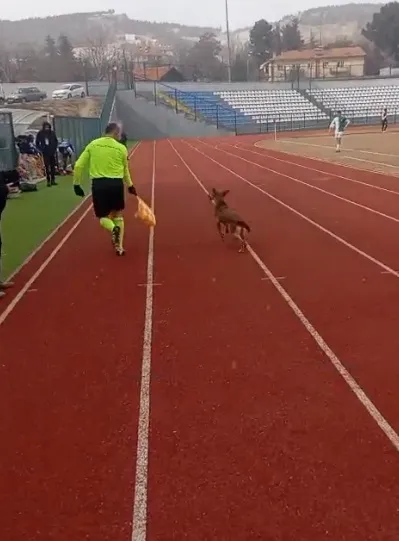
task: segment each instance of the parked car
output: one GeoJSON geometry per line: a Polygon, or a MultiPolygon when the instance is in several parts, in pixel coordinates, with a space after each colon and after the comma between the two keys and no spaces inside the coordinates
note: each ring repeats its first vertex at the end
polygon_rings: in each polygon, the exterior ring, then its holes
{"type": "Polygon", "coordinates": [[[19,88],[14,92],[7,96],[5,100],[7,104],[22,103],[40,101],[47,98],[47,94],[36,87],[22,87],[24,88],[19,88]]]}
{"type": "Polygon", "coordinates": [[[60,89],[53,91],[52,96],[53,99],[66,99],[79,97],[83,99],[86,95],[85,90],[83,86],[79,84],[64,84],[60,89]]]}

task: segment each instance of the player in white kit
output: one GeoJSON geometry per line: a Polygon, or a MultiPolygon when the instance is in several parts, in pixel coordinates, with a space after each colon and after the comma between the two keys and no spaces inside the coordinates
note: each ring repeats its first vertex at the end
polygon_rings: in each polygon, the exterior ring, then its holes
{"type": "Polygon", "coordinates": [[[344,132],[350,122],[349,119],[345,118],[339,110],[336,117],[334,117],[330,125],[329,130],[335,129],[336,152],[340,152],[342,139],[344,132]]]}

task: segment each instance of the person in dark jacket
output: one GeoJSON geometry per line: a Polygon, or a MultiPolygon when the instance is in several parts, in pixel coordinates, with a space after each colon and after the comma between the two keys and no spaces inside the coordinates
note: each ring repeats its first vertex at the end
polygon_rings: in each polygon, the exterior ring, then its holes
{"type": "Polygon", "coordinates": [[[122,132],[120,138],[120,143],[127,147],[127,134],[124,132],[122,132]]]}
{"type": "Polygon", "coordinates": [[[53,131],[50,123],[46,121],[43,123],[42,128],[37,134],[36,139],[36,146],[41,153],[43,157],[45,167],[47,182],[47,186],[52,186],[56,185],[55,179],[56,159],[58,148],[58,141],[55,132],[53,131]]]}

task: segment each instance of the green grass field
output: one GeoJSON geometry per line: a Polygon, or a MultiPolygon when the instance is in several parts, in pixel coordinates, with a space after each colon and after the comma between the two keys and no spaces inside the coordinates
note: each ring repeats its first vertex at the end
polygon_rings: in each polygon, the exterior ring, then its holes
{"type": "Polygon", "coordinates": [[[48,188],[45,181],[38,184],[38,192],[22,193],[17,199],[9,199],[1,220],[3,244],[2,273],[4,279],[23,263],[28,256],[63,220],[82,200],[74,195],[71,176],[57,178],[58,186],[48,188]]]}
{"type": "MultiPolygon", "coordinates": [[[[22,193],[17,199],[9,199],[1,220],[2,235],[3,241],[2,272],[1,278],[5,279],[17,269],[33,251],[72,211],[82,200],[74,194],[72,186],[72,176],[57,177],[58,186],[47,188],[46,182],[41,182],[38,186],[38,192],[22,193]]],[[[82,186],[86,193],[89,188],[89,181],[82,186]]],[[[129,150],[135,145],[135,141],[128,141],[129,150]]]]}
{"type": "MultiPolygon", "coordinates": [[[[6,208],[2,216],[1,223],[3,243],[2,270],[1,278],[5,279],[19,267],[38,245],[42,243],[45,239],[67,216],[82,201],[74,194],[72,186],[73,176],[57,177],[58,186],[48,188],[45,181],[38,184],[38,192],[22,193],[19,198],[8,200],[6,208]]],[[[89,188],[89,182],[82,185],[86,193],[89,188]]],[[[128,149],[132,148],[136,142],[128,141],[128,149]]]]}

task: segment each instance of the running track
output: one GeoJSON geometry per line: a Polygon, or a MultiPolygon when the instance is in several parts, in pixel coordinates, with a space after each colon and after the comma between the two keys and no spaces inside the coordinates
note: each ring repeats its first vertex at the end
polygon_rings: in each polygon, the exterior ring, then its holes
{"type": "Polygon", "coordinates": [[[152,233],[133,219],[134,203],[131,198],[126,231],[128,256],[115,259],[86,202],[17,274],[15,296],[0,316],[0,406],[2,413],[0,440],[1,472],[0,538],[5,541],[255,541],[367,541],[395,541],[399,538],[399,309],[399,184],[394,178],[253,147],[253,137],[142,143],[130,159],[139,192],[149,201],[154,198],[158,225],[152,233]],[[252,225],[250,252],[244,255],[219,240],[205,189],[230,188],[229,201],[252,225]]]}

